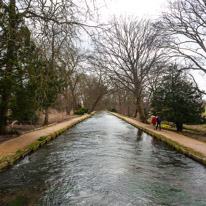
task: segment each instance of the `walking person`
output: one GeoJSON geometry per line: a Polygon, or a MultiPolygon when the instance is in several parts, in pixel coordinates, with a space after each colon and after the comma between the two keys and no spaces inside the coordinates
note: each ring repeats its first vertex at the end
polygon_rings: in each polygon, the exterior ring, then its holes
{"type": "Polygon", "coordinates": [[[157,118],[154,116],[153,115],[152,122],[152,123],[154,127],[155,130],[156,128],[157,118]]]}
{"type": "Polygon", "coordinates": [[[161,130],[161,119],[159,115],[157,117],[157,122],[156,131],[158,128],[159,127],[160,132],[161,130]]]}

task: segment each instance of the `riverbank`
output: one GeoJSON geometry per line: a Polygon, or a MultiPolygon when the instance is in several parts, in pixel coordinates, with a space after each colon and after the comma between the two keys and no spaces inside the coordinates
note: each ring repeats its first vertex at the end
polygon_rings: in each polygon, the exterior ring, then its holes
{"type": "Polygon", "coordinates": [[[33,131],[42,129],[52,125],[60,123],[65,121],[69,121],[70,119],[77,118],[78,116],[71,113],[71,115],[69,115],[65,112],[60,112],[54,109],[49,109],[49,115],[48,124],[46,125],[44,125],[44,113],[41,112],[38,116],[39,119],[34,123],[33,124],[30,122],[25,122],[23,125],[21,122],[17,121],[13,121],[12,123],[8,124],[8,129],[10,132],[6,135],[0,135],[0,144],[4,142],[12,139],[17,138],[21,135],[22,135],[28,132],[33,132],[33,131]],[[11,132],[12,131],[14,132],[11,132]]]}
{"type": "Polygon", "coordinates": [[[140,122],[131,118],[115,113],[110,113],[119,118],[120,118],[125,121],[140,129],[153,136],[167,143],[171,146],[173,147],[180,152],[197,161],[203,164],[204,165],[206,165],[206,143],[181,135],[164,129],[160,131],[158,130],[154,130],[153,126],[146,124],[140,122]]]}
{"type": "Polygon", "coordinates": [[[4,168],[14,164],[17,160],[23,158],[30,153],[36,150],[43,145],[55,138],[69,128],[86,119],[92,116],[93,114],[90,115],[86,114],[85,115],[66,121],[35,131],[29,132],[18,137],[14,139],[9,140],[0,144],[0,170],[4,168]]]}
{"type": "Polygon", "coordinates": [[[206,167],[178,153],[172,148],[160,141],[130,125],[126,122],[106,112],[98,112],[94,116],[70,129],[53,141],[43,147],[36,152],[31,154],[11,168],[0,173],[0,205],[26,205],[30,206],[37,205],[94,205],[111,206],[116,205],[120,206],[149,205],[157,206],[164,205],[172,206],[176,205],[181,206],[206,206],[206,167]]]}

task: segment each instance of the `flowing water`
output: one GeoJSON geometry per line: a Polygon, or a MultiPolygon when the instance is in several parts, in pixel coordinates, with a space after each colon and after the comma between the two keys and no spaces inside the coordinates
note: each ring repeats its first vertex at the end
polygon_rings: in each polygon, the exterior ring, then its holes
{"type": "Polygon", "coordinates": [[[181,206],[206,206],[206,168],[198,163],[178,153],[164,143],[159,141],[125,122],[105,112],[101,112],[70,129],[55,140],[46,145],[36,152],[28,156],[11,168],[0,173],[0,205],[24,205],[28,206],[32,205],[49,206],[59,205],[64,206],[101,206],[122,206],[139,205],[158,206],[162,205],[181,206]]]}

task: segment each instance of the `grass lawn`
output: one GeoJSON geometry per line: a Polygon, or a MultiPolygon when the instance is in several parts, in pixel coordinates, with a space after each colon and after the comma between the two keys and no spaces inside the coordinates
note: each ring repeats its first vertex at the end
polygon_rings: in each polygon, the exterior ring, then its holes
{"type": "MultiPolygon", "coordinates": [[[[176,131],[176,127],[174,123],[165,121],[162,121],[162,128],[168,130],[175,132],[179,134],[181,134],[203,142],[206,142],[206,124],[196,125],[189,125],[183,124],[183,130],[182,132],[178,132],[176,131]]],[[[152,118],[150,117],[148,120],[149,124],[150,123],[152,122],[152,118]]],[[[205,106],[205,111],[202,115],[206,116],[206,108],[205,106]]]]}
{"type": "MultiPolygon", "coordinates": [[[[163,121],[162,122],[162,128],[170,131],[175,132],[179,134],[181,134],[203,142],[206,142],[206,124],[196,125],[189,125],[183,124],[183,131],[181,132],[177,132],[176,129],[175,124],[171,122],[163,121]]],[[[149,118],[148,121],[151,125],[152,123],[152,118],[149,118]]],[[[206,116],[206,111],[205,114],[206,116]]]]}
{"type": "Polygon", "coordinates": [[[184,124],[183,127],[183,131],[181,132],[177,132],[174,124],[163,121],[162,124],[162,128],[165,129],[181,134],[192,138],[203,142],[206,142],[206,126],[205,124],[199,125],[188,125],[184,124]]]}

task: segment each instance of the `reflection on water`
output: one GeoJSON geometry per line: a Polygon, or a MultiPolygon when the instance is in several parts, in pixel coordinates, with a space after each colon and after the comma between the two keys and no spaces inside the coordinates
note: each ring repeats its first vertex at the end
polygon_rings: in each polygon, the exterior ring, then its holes
{"type": "Polygon", "coordinates": [[[159,140],[155,139],[134,127],[115,117],[102,111],[91,118],[72,128],[47,145],[43,147],[38,151],[28,156],[18,164],[11,168],[0,173],[0,205],[37,205],[61,205],[65,206],[70,205],[78,206],[85,205],[125,206],[136,205],[152,205],[156,206],[163,205],[175,205],[201,206],[206,205],[206,168],[181,154],[178,153],[159,140]]]}
{"type": "Polygon", "coordinates": [[[143,130],[137,130],[137,141],[142,141],[143,137],[143,130]]]}

